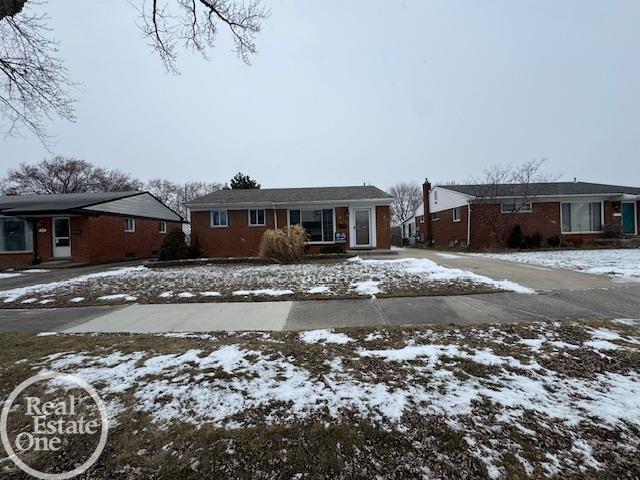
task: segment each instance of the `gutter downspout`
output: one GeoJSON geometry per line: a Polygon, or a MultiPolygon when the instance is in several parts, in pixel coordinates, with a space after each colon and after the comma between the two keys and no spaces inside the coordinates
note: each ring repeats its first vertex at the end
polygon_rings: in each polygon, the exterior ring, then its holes
{"type": "Polygon", "coordinates": [[[274,216],[274,228],[277,229],[278,227],[277,212],[276,208],[275,203],[272,203],[272,207],[274,216]]]}
{"type": "Polygon", "coordinates": [[[468,212],[467,219],[468,220],[467,225],[467,248],[471,248],[471,241],[470,243],[471,237],[471,212],[472,212],[471,208],[471,204],[469,201],[467,204],[468,208],[468,212]]]}
{"type": "Polygon", "coordinates": [[[34,218],[30,220],[32,228],[32,245],[33,255],[32,264],[37,265],[41,263],[41,258],[38,254],[38,218],[34,218]]]}

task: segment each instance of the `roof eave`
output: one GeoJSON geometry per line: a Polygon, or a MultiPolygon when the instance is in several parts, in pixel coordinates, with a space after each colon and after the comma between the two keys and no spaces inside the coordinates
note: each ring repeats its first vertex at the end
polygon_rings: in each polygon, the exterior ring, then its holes
{"type": "Polygon", "coordinates": [[[302,201],[272,202],[240,202],[218,203],[214,202],[200,203],[187,203],[186,207],[190,210],[194,211],[199,210],[205,210],[214,208],[239,209],[245,209],[250,207],[267,208],[277,208],[298,207],[308,205],[337,205],[335,206],[354,204],[373,203],[379,205],[390,205],[394,198],[373,198],[371,199],[354,199],[324,200],[302,201]]]}

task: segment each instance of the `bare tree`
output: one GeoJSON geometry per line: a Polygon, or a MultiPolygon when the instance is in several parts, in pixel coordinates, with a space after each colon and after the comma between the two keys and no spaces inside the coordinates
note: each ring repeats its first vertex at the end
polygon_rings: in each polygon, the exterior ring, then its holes
{"type": "Polygon", "coordinates": [[[414,216],[417,209],[423,201],[421,185],[416,182],[401,182],[394,185],[390,188],[389,192],[394,198],[391,207],[391,215],[395,223],[400,224],[414,216]]]}
{"type": "Polygon", "coordinates": [[[485,169],[481,177],[475,177],[471,179],[472,193],[475,198],[472,207],[473,215],[480,219],[481,223],[489,226],[495,243],[501,247],[505,245],[507,238],[516,222],[519,214],[524,213],[524,209],[528,209],[533,197],[535,184],[554,182],[558,177],[541,171],[546,159],[535,159],[519,165],[493,165],[485,169]],[[483,205],[474,209],[474,205],[483,205]],[[503,208],[504,203],[508,208],[503,208]]]}
{"type": "Polygon", "coordinates": [[[58,156],[51,159],[42,161],[34,165],[22,163],[16,168],[8,171],[6,176],[2,181],[4,191],[20,194],[26,194],[31,193],[40,194],[76,193],[103,191],[124,191],[139,190],[143,184],[122,171],[99,168],[83,160],[58,156]]]}
{"type": "MultiPolygon", "coordinates": [[[[58,47],[57,43],[46,36],[46,15],[39,15],[25,11],[14,16],[7,16],[0,20],[0,116],[3,121],[5,135],[17,134],[23,126],[38,137],[46,145],[50,143],[44,125],[55,116],[72,121],[74,120],[73,102],[68,93],[68,88],[73,85],[61,60],[57,57],[58,47]]],[[[0,0],[9,3],[13,0],[0,0]]]]}
{"type": "Polygon", "coordinates": [[[185,219],[188,218],[188,210],[185,205],[189,201],[207,194],[222,189],[222,184],[214,182],[204,182],[192,181],[182,184],[159,178],[153,178],[147,183],[145,188],[164,203],[175,211],[181,214],[185,219]]]}
{"type": "MultiPolygon", "coordinates": [[[[31,8],[43,4],[38,0],[0,0],[0,116],[6,125],[5,134],[18,134],[23,127],[30,130],[48,147],[51,143],[46,131],[46,122],[56,116],[71,121],[75,119],[72,99],[68,91],[73,84],[63,63],[57,56],[59,44],[48,37],[47,15],[31,13],[31,8]]],[[[269,10],[260,5],[260,0],[249,0],[246,4],[241,0],[167,0],[163,3],[156,0],[140,0],[140,5],[136,7],[142,19],[141,29],[151,46],[159,55],[166,69],[176,73],[177,46],[200,53],[206,60],[209,49],[213,48],[220,25],[231,33],[238,56],[248,65],[251,55],[256,53],[255,37],[260,32],[262,23],[270,14],[269,10]]]]}

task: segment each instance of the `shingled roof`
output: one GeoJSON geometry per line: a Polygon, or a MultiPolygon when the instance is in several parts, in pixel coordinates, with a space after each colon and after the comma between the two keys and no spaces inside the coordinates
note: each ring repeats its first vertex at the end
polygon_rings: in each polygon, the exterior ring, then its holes
{"type": "Polygon", "coordinates": [[[33,212],[56,211],[72,210],[94,205],[141,194],[146,192],[136,191],[129,191],[125,192],[108,192],[86,193],[50,194],[8,195],[4,195],[0,196],[0,213],[11,213],[16,211],[23,212],[33,212]]]}
{"type": "Polygon", "coordinates": [[[582,182],[549,182],[551,183],[514,184],[484,185],[475,184],[457,185],[445,185],[441,187],[450,190],[472,196],[483,196],[483,192],[491,188],[492,196],[505,197],[517,195],[522,195],[525,191],[527,196],[560,196],[583,195],[621,195],[625,194],[636,195],[640,195],[640,188],[632,187],[582,182]]]}
{"type": "Polygon", "coordinates": [[[283,204],[290,203],[352,201],[365,200],[378,200],[391,201],[393,197],[376,187],[372,186],[346,186],[342,187],[281,188],[265,189],[242,189],[220,190],[190,201],[187,205],[192,206],[210,205],[223,206],[258,204],[283,204]]]}

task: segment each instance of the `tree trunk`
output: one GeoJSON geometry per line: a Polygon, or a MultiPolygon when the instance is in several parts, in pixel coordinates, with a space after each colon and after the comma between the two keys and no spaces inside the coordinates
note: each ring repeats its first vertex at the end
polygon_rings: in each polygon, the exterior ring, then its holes
{"type": "Polygon", "coordinates": [[[19,13],[23,8],[27,0],[0,0],[0,20],[8,16],[10,17],[15,15],[19,13]]]}

